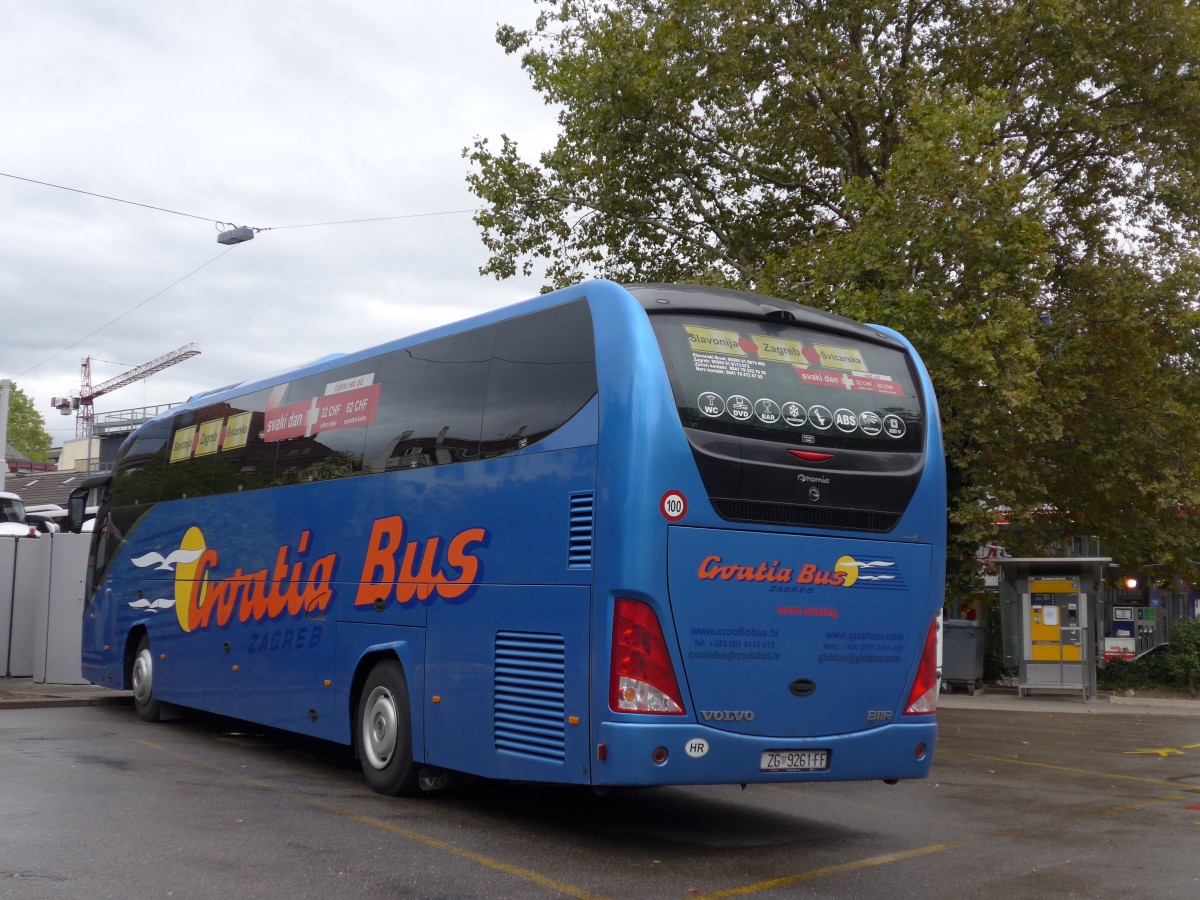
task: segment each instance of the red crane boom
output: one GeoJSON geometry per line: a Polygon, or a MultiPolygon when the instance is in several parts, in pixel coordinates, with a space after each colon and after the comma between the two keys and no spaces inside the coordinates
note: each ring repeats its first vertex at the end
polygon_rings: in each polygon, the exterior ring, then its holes
{"type": "Polygon", "coordinates": [[[170,352],[93,387],[91,383],[91,357],[85,357],[81,363],[81,390],[77,397],[52,399],[52,404],[65,415],[72,409],[77,409],[76,438],[87,438],[91,436],[94,420],[93,402],[96,398],[154,374],[201,353],[198,344],[192,343],[170,352]]]}

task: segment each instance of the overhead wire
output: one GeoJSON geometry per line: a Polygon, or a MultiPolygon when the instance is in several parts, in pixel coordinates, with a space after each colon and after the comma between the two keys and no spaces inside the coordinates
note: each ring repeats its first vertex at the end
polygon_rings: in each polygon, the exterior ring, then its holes
{"type": "MultiPolygon", "coordinates": [[[[61,190],[72,192],[125,204],[214,223],[220,226],[234,224],[226,219],[203,216],[75,188],[16,175],[10,173],[0,172],[0,176],[61,190]]],[[[319,227],[438,216],[467,214],[478,212],[477,208],[450,210],[334,221],[260,227],[251,226],[254,232],[299,228],[319,227]]]]}
{"type": "Polygon", "coordinates": [[[74,342],[16,376],[18,378],[22,377],[37,369],[85,341],[141,308],[190,277],[218,260],[229,252],[233,248],[227,248],[220,253],[132,307],[74,342]]]}
{"type": "Polygon", "coordinates": [[[90,196],[144,208],[211,222],[220,222],[221,220],[179,211],[101,194],[70,187],[37,180],[8,173],[0,172],[0,176],[31,183],[90,196]]]}
{"type": "MultiPolygon", "coordinates": [[[[29,183],[171,214],[214,223],[219,227],[232,224],[228,220],[194,214],[30,178],[0,171],[0,176],[29,183]]],[[[22,377],[48,363],[139,309],[224,256],[233,247],[229,247],[214,257],[76,341],[21,373],[18,377],[22,377]]],[[[473,213],[478,209],[463,209],[344,220],[251,228],[255,232],[352,224],[473,213]]]]}
{"type": "Polygon", "coordinates": [[[452,210],[433,212],[397,215],[380,217],[301,224],[263,227],[253,229],[257,231],[264,231],[351,224],[426,217],[464,214],[478,212],[477,208],[470,209],[452,210]]]}

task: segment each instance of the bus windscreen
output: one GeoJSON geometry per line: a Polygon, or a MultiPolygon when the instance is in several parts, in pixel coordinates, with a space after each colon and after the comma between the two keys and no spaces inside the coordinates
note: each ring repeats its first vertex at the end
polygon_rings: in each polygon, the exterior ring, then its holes
{"type": "Polygon", "coordinates": [[[667,366],[681,419],[686,427],[750,438],[849,449],[900,452],[920,451],[923,446],[922,412],[919,393],[906,355],[900,348],[838,333],[825,333],[785,323],[694,315],[657,314],[651,317],[667,366]]]}

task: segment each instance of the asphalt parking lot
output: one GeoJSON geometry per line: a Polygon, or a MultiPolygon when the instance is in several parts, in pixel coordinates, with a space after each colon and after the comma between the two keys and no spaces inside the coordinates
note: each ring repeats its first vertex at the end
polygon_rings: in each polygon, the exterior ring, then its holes
{"type": "Polygon", "coordinates": [[[63,702],[14,706],[9,683],[0,688],[0,896],[5,897],[397,897],[996,897],[1197,897],[1200,883],[1200,705],[1172,708],[997,697],[943,697],[934,777],[922,782],[675,788],[594,794],[588,790],[482,783],[463,790],[406,800],[372,794],[344,749],[213,717],[189,716],[152,726],[138,720],[127,699],[81,692],[63,702]]]}

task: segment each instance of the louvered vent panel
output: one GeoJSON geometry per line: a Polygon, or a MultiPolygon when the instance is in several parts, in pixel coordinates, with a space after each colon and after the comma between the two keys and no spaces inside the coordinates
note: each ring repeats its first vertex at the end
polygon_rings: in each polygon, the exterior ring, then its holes
{"type": "Polygon", "coordinates": [[[594,493],[589,492],[570,494],[570,513],[568,563],[569,569],[588,569],[592,568],[594,517],[594,493]]]}
{"type": "Polygon", "coordinates": [[[498,632],[496,636],[494,676],[494,741],[496,750],[561,764],[565,759],[565,642],[561,635],[536,633],[498,632]]]}

